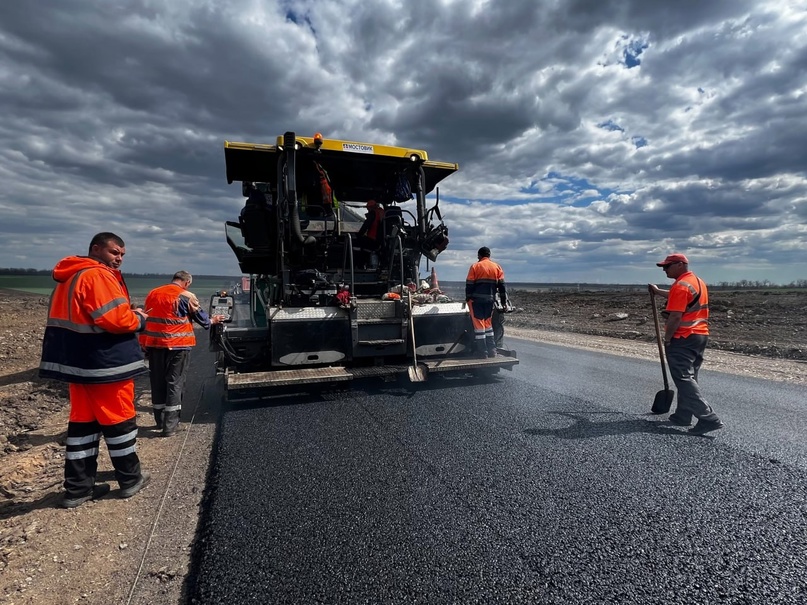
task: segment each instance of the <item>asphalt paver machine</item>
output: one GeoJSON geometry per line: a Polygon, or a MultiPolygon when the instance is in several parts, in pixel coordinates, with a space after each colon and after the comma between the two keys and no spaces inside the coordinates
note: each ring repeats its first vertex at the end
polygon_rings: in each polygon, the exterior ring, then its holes
{"type": "Polygon", "coordinates": [[[492,374],[503,368],[510,370],[519,362],[514,351],[499,349],[496,356],[478,360],[472,353],[473,329],[465,300],[454,301],[441,290],[427,271],[421,276],[421,263],[433,264],[448,244],[448,230],[439,211],[439,193],[426,200],[441,181],[459,169],[457,164],[430,160],[424,150],[299,135],[289,131],[270,144],[224,142],[227,183],[240,182],[245,202],[237,219],[225,223],[226,239],[250,285],[239,292],[217,292],[210,302],[211,312],[227,314],[228,320],[211,328],[210,347],[217,355],[217,372],[224,375],[228,399],[266,397],[279,387],[342,386],[357,378],[406,376],[419,382],[436,373],[492,374]],[[365,228],[368,204],[383,209],[369,233],[365,228]]]}

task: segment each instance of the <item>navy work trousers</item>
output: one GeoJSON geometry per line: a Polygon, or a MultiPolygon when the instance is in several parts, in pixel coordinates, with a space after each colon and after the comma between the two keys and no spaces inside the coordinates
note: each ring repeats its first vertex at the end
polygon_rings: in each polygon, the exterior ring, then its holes
{"type": "Polygon", "coordinates": [[[717,421],[718,417],[712,409],[701,393],[698,382],[698,374],[703,361],[703,355],[708,342],[708,336],[704,335],[693,334],[684,338],[673,338],[670,344],[666,346],[666,356],[671,377],[677,389],[677,407],[674,415],[684,421],[691,421],[692,416],[704,421],[711,422],[717,421]]]}

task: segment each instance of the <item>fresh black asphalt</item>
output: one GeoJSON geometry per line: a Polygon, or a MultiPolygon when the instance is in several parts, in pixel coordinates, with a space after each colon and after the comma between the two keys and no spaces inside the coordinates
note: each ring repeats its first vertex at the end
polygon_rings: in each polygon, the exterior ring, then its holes
{"type": "Polygon", "coordinates": [[[659,364],[513,339],[521,364],[492,381],[432,377],[427,384],[361,382],[348,392],[303,395],[224,409],[187,594],[192,603],[423,603],[693,603],[807,603],[807,447],[805,443],[805,388],[711,372],[702,371],[701,387],[727,426],[712,437],[694,437],[648,413],[656,391],[662,388],[659,364]]]}

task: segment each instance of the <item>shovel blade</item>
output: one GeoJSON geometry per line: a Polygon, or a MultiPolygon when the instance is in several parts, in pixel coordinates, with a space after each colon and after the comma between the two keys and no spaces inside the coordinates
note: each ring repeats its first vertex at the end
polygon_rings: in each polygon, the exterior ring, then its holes
{"type": "Polygon", "coordinates": [[[673,390],[668,389],[666,390],[662,390],[656,393],[654,401],[651,408],[651,412],[655,414],[664,414],[669,412],[672,403],[675,395],[673,390]]]}
{"type": "Polygon", "coordinates": [[[411,382],[422,382],[426,381],[428,376],[427,370],[426,366],[417,365],[408,367],[408,375],[411,382]]]}

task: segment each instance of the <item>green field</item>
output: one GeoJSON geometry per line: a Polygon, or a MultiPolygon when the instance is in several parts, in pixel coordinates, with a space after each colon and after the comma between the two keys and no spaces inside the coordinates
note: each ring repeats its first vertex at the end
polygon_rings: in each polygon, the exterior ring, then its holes
{"type": "MultiPolygon", "coordinates": [[[[51,293],[55,284],[50,275],[0,275],[0,289],[13,290],[47,296],[51,293]]],[[[157,286],[170,282],[171,276],[125,276],[126,283],[133,303],[142,303],[150,290],[157,286]]],[[[240,283],[240,277],[211,277],[201,276],[194,278],[191,290],[203,301],[207,300],[214,292],[224,289],[229,289],[236,283],[240,283]]]]}

